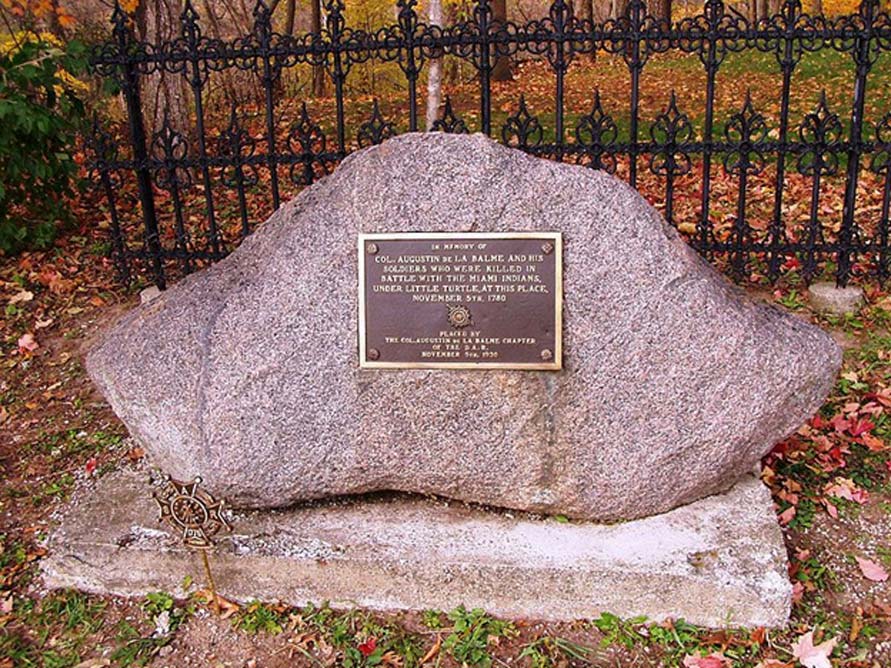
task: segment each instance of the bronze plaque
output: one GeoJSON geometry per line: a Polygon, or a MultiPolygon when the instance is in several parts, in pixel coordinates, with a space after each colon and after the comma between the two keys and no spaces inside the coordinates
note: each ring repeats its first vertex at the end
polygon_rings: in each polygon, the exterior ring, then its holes
{"type": "Polygon", "coordinates": [[[559,232],[515,232],[511,233],[409,233],[359,234],[359,344],[361,368],[482,368],[558,370],[562,367],[562,238],[559,232]]]}

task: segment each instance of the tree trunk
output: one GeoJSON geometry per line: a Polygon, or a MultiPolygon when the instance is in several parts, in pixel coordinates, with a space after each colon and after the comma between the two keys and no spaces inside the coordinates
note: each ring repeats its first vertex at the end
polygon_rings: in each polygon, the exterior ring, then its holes
{"type": "MultiPolygon", "coordinates": [[[[324,97],[325,93],[325,70],[323,65],[318,65],[313,67],[312,80],[312,89],[314,97],[324,97]]],[[[311,31],[316,34],[320,34],[322,26],[322,11],[321,0],[311,0],[311,31]]]]}
{"type": "Polygon", "coordinates": [[[653,7],[653,11],[656,17],[656,18],[665,20],[671,23],[672,5],[672,0],[654,0],[653,7]]]}
{"type": "MultiPolygon", "coordinates": [[[[170,125],[176,130],[188,136],[190,129],[189,116],[191,92],[183,75],[164,72],[155,72],[143,78],[141,98],[146,129],[149,134],[160,128],[166,112],[170,125]]],[[[137,7],[135,19],[139,39],[154,44],[172,40],[178,36],[180,31],[180,16],[182,8],[177,0],[141,0],[137,7]]]]}
{"type": "Polygon", "coordinates": [[[296,10],[296,0],[288,0],[286,11],[285,34],[292,36],[294,34],[296,10]]]}
{"type": "MultiPolygon", "coordinates": [[[[217,39],[223,40],[227,39],[218,16],[214,8],[214,4],[212,0],[204,0],[203,4],[204,14],[207,18],[211,27],[213,37],[217,39]]],[[[237,92],[239,88],[235,73],[229,70],[219,72],[225,94],[225,99],[230,102],[236,101],[238,98],[237,92]]]]}
{"type": "MultiPolygon", "coordinates": [[[[425,129],[429,132],[440,116],[443,58],[440,53],[429,61],[428,71],[426,117],[425,129]]],[[[428,0],[428,25],[442,27],[442,0],[428,0]]]]}
{"type": "MultiPolygon", "coordinates": [[[[447,61],[448,67],[446,73],[446,79],[449,84],[455,84],[459,82],[461,77],[461,58],[452,58],[447,61]]],[[[458,20],[458,8],[457,3],[450,2],[446,4],[447,20],[447,25],[455,25],[458,20]]]]}
{"type": "Polygon", "coordinates": [[[813,14],[818,16],[823,14],[824,10],[823,7],[823,0],[813,0],[812,10],[813,14]]]}
{"type": "Polygon", "coordinates": [[[769,4],[769,0],[758,0],[758,9],[759,19],[763,19],[768,17],[770,13],[769,4]]]}
{"type": "MultiPolygon", "coordinates": [[[[509,81],[513,79],[511,68],[510,57],[503,55],[499,55],[495,57],[494,66],[491,75],[491,81],[509,81]]],[[[491,4],[493,15],[493,30],[497,30],[500,25],[506,23],[507,19],[507,11],[506,0],[492,0],[491,4]]]]}
{"type": "MultiPolygon", "coordinates": [[[[597,21],[598,19],[595,14],[594,0],[581,0],[581,13],[580,18],[583,20],[587,20],[593,23],[597,21]]],[[[588,54],[588,59],[592,62],[594,62],[596,58],[596,51],[592,50],[590,54],[588,54]]]]}

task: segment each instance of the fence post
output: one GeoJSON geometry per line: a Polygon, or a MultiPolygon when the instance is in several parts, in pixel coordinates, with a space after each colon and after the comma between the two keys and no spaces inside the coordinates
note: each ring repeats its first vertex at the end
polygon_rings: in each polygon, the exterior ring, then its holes
{"type": "Polygon", "coordinates": [[[272,24],[271,11],[263,0],[257,0],[253,13],[255,21],[254,30],[258,40],[262,57],[262,79],[264,91],[266,128],[267,136],[267,163],[270,174],[273,209],[277,210],[280,206],[280,195],[278,177],[278,165],[276,147],[276,130],[274,114],[275,100],[273,93],[273,86],[280,73],[271,61],[272,53],[272,24]]]}
{"type": "Polygon", "coordinates": [[[490,38],[489,32],[492,18],[492,12],[489,0],[478,0],[474,8],[474,15],[479,31],[479,62],[475,63],[478,67],[480,86],[480,102],[481,132],[487,135],[491,135],[491,56],[489,52],[490,38]]]}
{"type": "Polygon", "coordinates": [[[112,17],[113,31],[118,46],[121,62],[121,75],[122,90],[127,110],[129,129],[134,158],[134,166],[143,218],[147,251],[149,255],[155,284],[160,289],[166,289],[166,282],[153,193],[149,168],[146,135],[142,113],[139,85],[139,73],[131,50],[135,40],[131,27],[130,18],[116,1],[112,17]]]}
{"type": "Polygon", "coordinates": [[[564,157],[565,143],[564,114],[564,95],[565,75],[569,67],[565,46],[567,35],[567,28],[571,31],[574,26],[572,5],[567,3],[563,0],[555,0],[550,9],[550,14],[554,27],[556,40],[554,57],[552,64],[556,76],[555,93],[555,131],[556,159],[562,162],[564,157]]]}
{"type": "Polygon", "coordinates": [[[863,21],[863,26],[857,28],[858,32],[852,53],[856,68],[853,103],[850,129],[845,194],[842,221],[838,239],[836,281],[838,286],[844,287],[849,279],[852,271],[852,245],[855,239],[856,231],[854,218],[856,202],[856,195],[862,149],[862,138],[866,91],[867,77],[872,65],[870,47],[878,0],[863,0],[858,11],[863,21]]]}
{"type": "MultiPolygon", "coordinates": [[[[187,45],[190,64],[190,70],[186,77],[193,94],[195,105],[197,139],[209,230],[210,243],[214,261],[224,256],[221,250],[221,243],[219,230],[217,224],[208,156],[202,93],[205,73],[202,69],[207,67],[207,61],[200,58],[200,29],[198,25],[198,16],[190,0],[187,0],[181,18],[181,34],[187,45]]],[[[273,196],[277,196],[277,176],[274,168],[272,172],[273,196]]]]}
{"type": "Polygon", "coordinates": [[[326,13],[325,22],[327,30],[328,44],[328,51],[332,59],[329,71],[335,86],[335,95],[338,154],[341,159],[347,155],[346,143],[344,92],[344,85],[349,65],[349,59],[345,63],[344,58],[349,58],[349,54],[344,52],[341,41],[346,27],[344,16],[345,6],[343,0],[325,0],[325,7],[326,13]]]}
{"type": "Polygon", "coordinates": [[[768,275],[771,281],[776,280],[780,274],[783,257],[782,245],[786,242],[785,224],[783,218],[783,199],[785,183],[786,155],[788,150],[788,136],[792,74],[801,56],[800,52],[796,52],[794,40],[798,22],[802,14],[802,6],[800,0],[784,0],[781,10],[783,37],[777,43],[775,55],[782,71],[782,83],[780,99],[780,115],[777,141],[779,145],[777,153],[773,215],[769,230],[768,275]]]}
{"type": "Polygon", "coordinates": [[[639,112],[640,90],[640,76],[644,66],[644,58],[647,54],[641,52],[641,46],[644,39],[643,30],[648,11],[645,0],[630,0],[627,4],[625,10],[624,38],[625,42],[624,57],[631,76],[629,135],[629,183],[633,188],[637,188],[637,180],[639,145],[639,112]]]}

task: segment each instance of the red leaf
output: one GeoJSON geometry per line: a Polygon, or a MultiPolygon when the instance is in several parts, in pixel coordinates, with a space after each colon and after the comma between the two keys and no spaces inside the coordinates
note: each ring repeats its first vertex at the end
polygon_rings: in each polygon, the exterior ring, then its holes
{"type": "Polygon", "coordinates": [[[831,424],[837,433],[841,433],[849,429],[851,425],[851,421],[845,418],[843,414],[839,413],[834,416],[831,421],[831,424]]]}
{"type": "Polygon", "coordinates": [[[376,649],[376,638],[372,636],[362,643],[358,645],[358,649],[363,656],[366,657],[370,656],[376,649]]]}
{"type": "Polygon", "coordinates": [[[856,437],[871,431],[875,426],[873,422],[865,418],[860,418],[850,426],[849,431],[851,435],[856,437]]]}
{"type": "Polygon", "coordinates": [[[97,468],[97,461],[95,457],[89,459],[86,463],[85,468],[87,474],[91,476],[94,474],[97,468]]]}

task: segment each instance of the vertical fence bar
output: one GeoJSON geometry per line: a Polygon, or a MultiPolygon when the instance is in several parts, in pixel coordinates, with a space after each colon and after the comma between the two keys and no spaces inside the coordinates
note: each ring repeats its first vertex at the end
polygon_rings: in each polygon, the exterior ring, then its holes
{"type": "Polygon", "coordinates": [[[183,190],[191,184],[191,176],[182,166],[188,159],[188,142],[185,136],[173,129],[170,123],[168,114],[165,110],[161,128],[153,136],[151,152],[156,164],[154,171],[156,187],[169,193],[174,207],[175,256],[179,259],[183,274],[191,273],[191,257],[185,223],[182,196],[183,190]]]}
{"type": "Polygon", "coordinates": [[[199,51],[200,43],[200,32],[197,13],[189,0],[186,4],[182,16],[182,33],[188,45],[190,65],[189,83],[195,103],[196,125],[200,169],[202,176],[211,250],[213,258],[218,259],[222,257],[219,231],[217,225],[213,194],[213,185],[211,180],[207,148],[203,101],[204,72],[202,70],[202,65],[206,66],[206,62],[202,63],[199,51]]]}
{"type": "Polygon", "coordinates": [[[852,54],[856,68],[847,160],[846,183],[842,221],[838,239],[836,283],[840,286],[845,286],[851,275],[852,265],[853,244],[855,240],[856,230],[854,221],[862,145],[862,138],[866,93],[867,76],[871,68],[871,51],[872,29],[879,0],[863,0],[860,6],[860,15],[863,21],[863,28],[859,27],[852,54]]]}
{"type": "Polygon", "coordinates": [[[100,182],[109,207],[112,245],[112,260],[120,281],[125,285],[129,285],[131,279],[128,259],[120,224],[117,207],[117,199],[111,178],[107,169],[100,169],[100,182]]]}
{"type": "Polygon", "coordinates": [[[572,8],[562,0],[555,0],[550,11],[554,27],[554,33],[555,49],[553,65],[556,77],[555,94],[555,129],[556,159],[561,162],[564,156],[565,142],[564,116],[565,76],[568,66],[565,50],[566,27],[571,24],[572,8]]]}
{"type": "Polygon", "coordinates": [[[706,70],[706,103],[703,133],[701,215],[699,227],[699,239],[702,251],[708,258],[708,251],[711,231],[710,216],[711,162],[713,147],[715,89],[716,74],[719,66],[717,48],[718,28],[724,15],[724,6],[722,0],[707,0],[705,7],[705,15],[709,25],[705,54],[701,54],[706,70]]]}
{"type": "Polygon", "coordinates": [[[873,172],[883,176],[882,200],[876,240],[878,244],[877,261],[877,276],[882,284],[891,274],[891,248],[889,244],[891,233],[891,112],[887,112],[874,128],[876,142],[875,150],[870,167],[873,172]]]}
{"type": "Polygon", "coordinates": [[[256,33],[259,40],[260,51],[262,56],[262,78],[264,90],[265,112],[265,117],[267,136],[267,163],[270,173],[273,208],[277,210],[280,206],[280,195],[278,178],[274,110],[275,103],[273,87],[276,79],[276,75],[271,62],[271,42],[272,36],[271,13],[263,0],[258,0],[254,12],[256,33]]]}
{"type": "MultiPolygon", "coordinates": [[[[243,152],[245,132],[241,127],[238,118],[236,105],[233,100],[230,115],[230,124],[223,136],[227,144],[227,150],[232,160],[232,166],[234,170],[234,181],[238,198],[239,214],[241,222],[241,231],[242,239],[246,238],[250,232],[245,189],[246,182],[244,168],[243,152]]],[[[255,141],[251,137],[250,142],[255,141]]]]}
{"type": "Polygon", "coordinates": [[[489,51],[490,45],[490,37],[489,33],[491,25],[492,13],[489,0],[478,0],[474,10],[474,17],[477,23],[479,34],[479,61],[476,65],[479,73],[480,91],[480,104],[481,132],[487,135],[491,135],[491,60],[489,51]]]}
{"type": "Polygon", "coordinates": [[[114,33],[121,59],[121,76],[122,92],[127,110],[129,131],[134,158],[134,167],[143,219],[146,248],[151,264],[151,269],[156,286],[162,290],[166,288],[166,280],[163,264],[163,253],[160,242],[155,205],[150,173],[140,93],[139,73],[134,59],[133,48],[135,40],[132,30],[130,18],[116,2],[112,20],[114,27],[114,33]]]}
{"type": "Polygon", "coordinates": [[[640,49],[641,32],[642,22],[647,10],[645,3],[641,0],[631,0],[628,5],[626,14],[628,34],[626,35],[627,45],[625,51],[626,61],[630,70],[631,79],[629,164],[629,184],[636,189],[637,179],[637,161],[639,149],[639,114],[640,76],[643,66],[640,49]]]}
{"type": "Polygon", "coordinates": [[[770,280],[776,280],[779,275],[783,256],[781,246],[785,240],[785,229],[782,210],[785,180],[785,165],[787,149],[792,75],[797,61],[794,51],[794,33],[797,21],[801,14],[801,0],[785,0],[782,9],[784,35],[782,42],[782,53],[776,53],[782,72],[781,101],[778,131],[778,143],[773,213],[769,232],[768,273],[770,280]]]}
{"type": "Polygon", "coordinates": [[[341,51],[341,45],[342,34],[345,28],[343,13],[345,7],[342,0],[328,0],[326,4],[326,21],[327,31],[331,41],[329,46],[333,62],[333,71],[328,71],[332,76],[335,87],[336,115],[338,150],[340,158],[346,157],[346,142],[344,96],[344,85],[346,72],[344,68],[343,55],[341,51]]]}
{"type": "Polygon", "coordinates": [[[90,131],[88,145],[91,149],[93,154],[93,171],[98,176],[98,180],[109,207],[111,240],[111,257],[120,282],[128,286],[131,280],[127,250],[121,228],[117,205],[117,195],[114,185],[111,163],[116,161],[117,151],[110,135],[100,125],[98,119],[94,117],[90,131]]]}
{"type": "Polygon", "coordinates": [[[880,281],[885,281],[891,274],[891,247],[889,247],[889,229],[891,229],[891,160],[885,167],[884,172],[883,194],[879,224],[878,229],[878,237],[879,247],[877,260],[878,264],[878,268],[877,273],[880,281]]]}
{"type": "Polygon", "coordinates": [[[399,9],[398,21],[403,35],[405,55],[405,64],[400,63],[407,80],[408,88],[409,116],[409,131],[413,132],[417,131],[418,125],[417,92],[417,82],[419,70],[415,57],[415,33],[417,26],[417,15],[414,9],[417,0],[398,0],[397,5],[399,9]]]}

